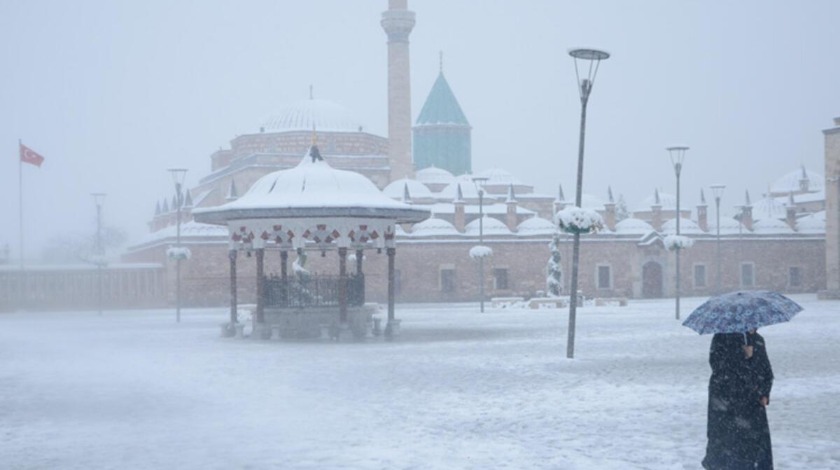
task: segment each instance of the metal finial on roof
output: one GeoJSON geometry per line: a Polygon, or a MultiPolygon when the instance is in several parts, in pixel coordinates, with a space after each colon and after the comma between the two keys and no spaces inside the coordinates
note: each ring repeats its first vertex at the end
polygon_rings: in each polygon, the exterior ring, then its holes
{"type": "Polygon", "coordinates": [[[703,189],[701,187],[700,192],[701,205],[706,205],[706,201],[703,189]]]}
{"type": "Polygon", "coordinates": [[[745,192],[745,205],[747,206],[751,206],[751,203],[749,193],[747,189],[745,192]]]}
{"type": "Polygon", "coordinates": [[[608,186],[608,201],[609,203],[613,203],[615,202],[614,200],[613,193],[611,187],[612,186],[608,186]]]}
{"type": "Polygon", "coordinates": [[[656,188],[655,191],[655,198],[654,200],[656,205],[661,205],[660,194],[659,196],[658,188],[656,188]]]}
{"type": "Polygon", "coordinates": [[[403,198],[403,202],[409,203],[411,200],[410,192],[409,191],[408,184],[407,181],[404,185],[403,198]]]}
{"type": "Polygon", "coordinates": [[[564,194],[562,189],[562,185],[560,184],[558,184],[558,199],[556,199],[560,202],[564,202],[565,200],[564,194]]]}

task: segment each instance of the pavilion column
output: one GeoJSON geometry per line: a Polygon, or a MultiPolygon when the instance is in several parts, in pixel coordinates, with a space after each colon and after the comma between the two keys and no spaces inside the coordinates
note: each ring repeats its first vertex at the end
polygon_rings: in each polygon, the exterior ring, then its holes
{"type": "Polygon", "coordinates": [[[396,249],[392,247],[387,248],[388,266],[388,325],[392,324],[395,318],[395,264],[395,253],[396,249]]]}
{"type": "Polygon", "coordinates": [[[265,302],[264,295],[264,255],[265,251],[264,248],[258,248],[255,250],[256,256],[256,277],[257,281],[256,288],[256,323],[263,324],[264,322],[264,306],[265,302]]]}
{"type": "Polygon", "coordinates": [[[347,296],[347,248],[345,247],[338,248],[339,258],[339,280],[338,291],[340,314],[340,323],[345,324],[347,321],[347,305],[348,301],[347,296]]]}
{"type": "Polygon", "coordinates": [[[357,275],[361,275],[363,271],[362,266],[363,268],[363,255],[364,253],[362,249],[357,249],[356,252],[356,273],[357,275]]]}
{"type": "Polygon", "coordinates": [[[284,250],[280,253],[281,257],[281,279],[285,285],[288,276],[287,272],[288,256],[288,251],[284,250]]]}
{"type": "Polygon", "coordinates": [[[237,276],[236,271],[237,267],[236,263],[237,257],[237,250],[229,250],[230,281],[230,327],[232,328],[237,322],[237,276]]]}

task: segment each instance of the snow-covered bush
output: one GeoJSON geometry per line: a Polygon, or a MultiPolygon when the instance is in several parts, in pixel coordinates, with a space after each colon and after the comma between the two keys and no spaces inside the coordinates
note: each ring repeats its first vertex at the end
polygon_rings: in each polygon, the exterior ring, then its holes
{"type": "Polygon", "coordinates": [[[168,259],[175,261],[176,260],[187,260],[191,258],[191,252],[189,248],[183,247],[169,247],[166,252],[168,259]]]}
{"type": "Polygon", "coordinates": [[[604,223],[600,214],[594,210],[584,209],[574,206],[569,206],[558,212],[555,216],[555,222],[561,230],[573,234],[577,233],[580,234],[595,233],[603,229],[604,223]]]}
{"type": "Polygon", "coordinates": [[[493,252],[491,247],[480,245],[476,245],[471,248],[469,252],[470,258],[475,259],[484,258],[492,256],[493,252]]]}
{"type": "Polygon", "coordinates": [[[689,248],[694,245],[694,240],[688,237],[680,235],[668,235],[663,238],[663,243],[665,247],[669,250],[684,249],[689,248]]]}
{"type": "Polygon", "coordinates": [[[548,294],[551,297],[557,297],[561,294],[562,290],[561,280],[562,276],[561,258],[559,246],[560,238],[559,232],[555,232],[551,242],[549,245],[551,256],[548,261],[547,268],[547,275],[546,279],[548,294]]]}

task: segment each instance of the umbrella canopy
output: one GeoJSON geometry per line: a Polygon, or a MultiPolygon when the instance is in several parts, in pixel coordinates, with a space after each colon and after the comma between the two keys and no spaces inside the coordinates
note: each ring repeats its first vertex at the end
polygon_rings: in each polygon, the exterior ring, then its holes
{"type": "Polygon", "coordinates": [[[702,334],[715,333],[744,333],[750,330],[778,323],[786,322],[803,309],[800,305],[780,293],[772,291],[736,291],[711,298],[694,310],[682,324],[702,334]]]}

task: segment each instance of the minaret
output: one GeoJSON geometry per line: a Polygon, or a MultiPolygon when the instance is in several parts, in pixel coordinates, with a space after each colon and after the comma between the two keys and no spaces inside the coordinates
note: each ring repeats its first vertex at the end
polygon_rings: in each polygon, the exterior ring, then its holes
{"type": "Polygon", "coordinates": [[[381,24],[388,37],[388,120],[389,156],[391,176],[391,181],[414,176],[414,171],[411,153],[411,104],[410,81],[409,36],[415,24],[415,13],[407,9],[407,0],[389,0],[389,9],[382,14],[381,24]]]}

